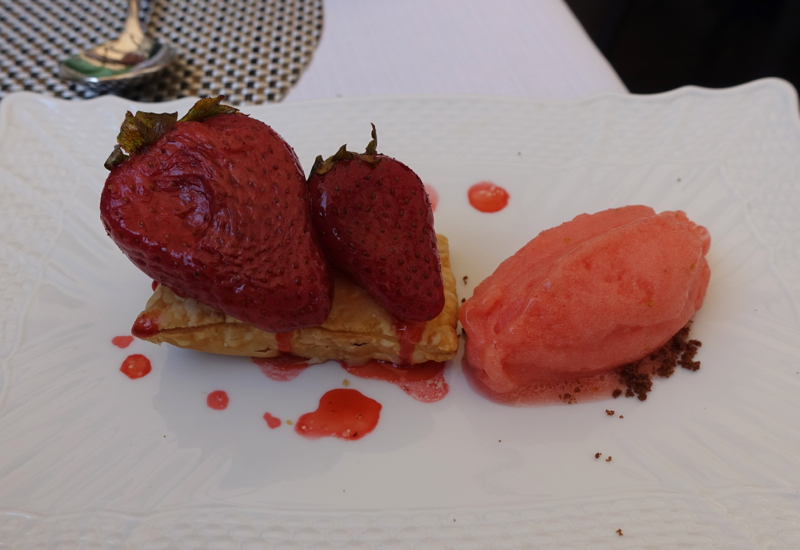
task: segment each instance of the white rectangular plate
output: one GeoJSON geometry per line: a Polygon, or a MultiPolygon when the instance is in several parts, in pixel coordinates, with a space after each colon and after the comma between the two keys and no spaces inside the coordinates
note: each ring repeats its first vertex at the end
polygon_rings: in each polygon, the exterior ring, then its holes
{"type": "Polygon", "coordinates": [[[354,151],[366,146],[372,121],[378,128],[379,150],[412,166],[439,194],[435,228],[449,237],[459,294],[464,297],[504,259],[542,230],[581,214],[627,204],[648,204],[658,211],[680,209],[710,230],[712,279],[704,307],[696,317],[692,335],[702,340],[701,369],[658,381],[646,402],[623,398],[589,404],[518,409],[492,404],[470,391],[460,369],[460,357],[446,368],[450,395],[433,405],[417,402],[391,384],[353,378],[334,363],[312,368],[290,382],[272,382],[247,359],[219,357],[136,341],[124,351],[110,344],[114,336],[126,334],[150,293],[150,283],[105,236],[97,211],[105,173],[103,166],[126,110],[186,111],[194,100],[142,106],[114,97],[71,103],[22,92],[2,101],[0,125],[0,542],[14,548],[378,548],[529,548],[537,545],[573,548],[775,548],[800,546],[800,129],[795,91],[782,81],[766,80],[719,92],[689,88],[651,97],[606,95],[572,102],[428,97],[353,99],[251,107],[249,114],[270,124],[293,145],[307,170],[317,154],[330,155],[344,142],[354,151]],[[297,436],[289,424],[270,430],[262,418],[265,411],[286,420],[315,409],[321,394],[346,380],[384,405],[376,431],[354,443],[328,438],[313,441],[297,436]],[[496,214],[483,214],[469,207],[466,190],[485,179],[510,191],[509,206],[496,214]],[[132,381],[117,370],[129,353],[144,353],[154,364],[151,375],[132,381]],[[227,390],[231,406],[220,412],[206,407],[207,392],[227,390]]]}

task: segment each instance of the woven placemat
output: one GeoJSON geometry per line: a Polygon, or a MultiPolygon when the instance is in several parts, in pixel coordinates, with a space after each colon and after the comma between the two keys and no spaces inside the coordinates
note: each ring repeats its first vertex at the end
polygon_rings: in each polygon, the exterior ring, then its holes
{"type": "MultiPolygon", "coordinates": [[[[146,83],[114,93],[138,101],[163,101],[189,96],[208,96],[225,95],[229,104],[255,104],[281,100],[308,64],[321,36],[323,24],[323,1],[317,0],[143,0],[141,8],[144,27],[149,35],[171,44],[179,54],[173,65],[146,83]]],[[[116,37],[121,30],[126,11],[126,0],[0,0],[0,99],[9,92],[25,90],[68,99],[83,99],[98,96],[101,92],[61,80],[58,76],[58,65],[62,60],[87,48],[116,37]]]]}

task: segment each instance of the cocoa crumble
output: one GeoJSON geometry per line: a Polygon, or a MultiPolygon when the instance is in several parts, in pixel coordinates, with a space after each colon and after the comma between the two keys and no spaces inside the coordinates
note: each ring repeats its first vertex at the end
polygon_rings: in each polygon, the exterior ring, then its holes
{"type": "MultiPolygon", "coordinates": [[[[689,370],[696,371],[700,368],[700,361],[694,361],[695,354],[702,343],[697,340],[688,340],[691,325],[691,321],[681,329],[661,348],[639,360],[622,366],[618,372],[620,382],[625,388],[624,392],[626,397],[637,396],[639,400],[646,401],[647,395],[652,389],[652,380],[655,375],[666,379],[673,374],[678,365],[689,370]]],[[[624,391],[620,389],[615,389],[611,396],[617,399],[624,391]]]]}
{"type": "Polygon", "coordinates": [[[608,416],[613,416],[615,413],[615,411],[613,410],[606,409],[605,412],[608,416]]]}
{"type": "Polygon", "coordinates": [[[576,397],[569,393],[564,393],[566,394],[561,394],[558,396],[560,400],[566,404],[574,404],[578,403],[576,397]]]}
{"type": "Polygon", "coordinates": [[[599,457],[603,454],[599,452],[598,452],[594,455],[595,457],[595,459],[601,458],[599,457]]]}

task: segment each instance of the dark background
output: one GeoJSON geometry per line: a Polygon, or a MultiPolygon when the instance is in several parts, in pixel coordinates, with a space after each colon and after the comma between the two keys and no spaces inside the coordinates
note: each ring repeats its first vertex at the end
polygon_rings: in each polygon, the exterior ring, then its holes
{"type": "Polygon", "coordinates": [[[595,43],[614,68],[629,90],[634,93],[653,93],[665,91],[689,84],[713,88],[728,87],[763,77],[772,76],[784,78],[800,90],[800,0],[565,0],[595,43]]]}

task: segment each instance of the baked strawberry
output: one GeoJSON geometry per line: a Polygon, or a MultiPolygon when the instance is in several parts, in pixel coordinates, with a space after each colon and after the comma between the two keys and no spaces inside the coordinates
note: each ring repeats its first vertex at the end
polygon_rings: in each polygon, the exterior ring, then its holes
{"type": "Polygon", "coordinates": [[[327,160],[317,157],[308,182],[311,199],[312,220],[323,248],[332,266],[348,274],[391,313],[401,321],[429,321],[440,313],[445,303],[440,262],[430,203],[420,178],[409,168],[397,160],[378,153],[376,132],[373,125],[372,140],[363,154],[348,152],[345,146],[327,160]]]}
{"type": "Polygon", "coordinates": [[[309,201],[303,171],[292,148],[268,126],[220,103],[221,97],[202,99],[179,121],[176,114],[127,113],[116,146],[105,166],[111,171],[101,195],[101,219],[110,237],[143,272],[181,295],[213,306],[233,317],[271,332],[284,332],[325,322],[332,304],[332,278],[309,219],[309,201]]]}

